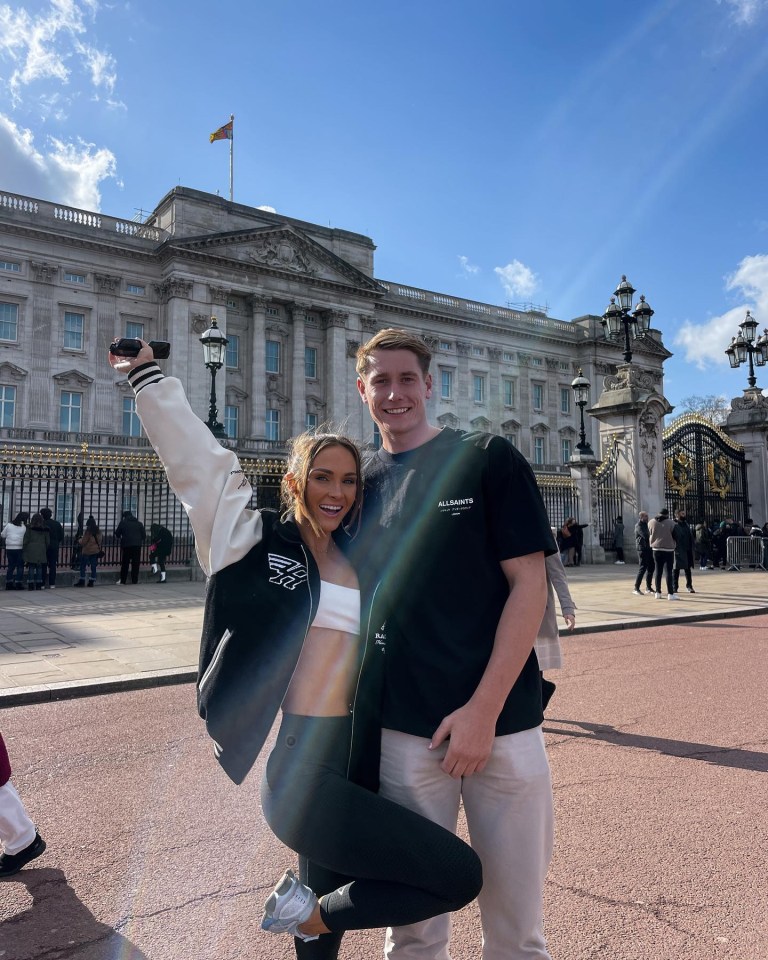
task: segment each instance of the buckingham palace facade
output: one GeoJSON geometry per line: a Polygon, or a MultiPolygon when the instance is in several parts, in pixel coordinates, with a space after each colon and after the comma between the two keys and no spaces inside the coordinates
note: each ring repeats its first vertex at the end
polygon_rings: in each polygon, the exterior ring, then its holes
{"type": "MultiPolygon", "coordinates": [[[[591,382],[595,401],[604,379],[622,362],[622,346],[605,340],[599,316],[590,314],[571,320],[552,319],[545,311],[487,304],[375,277],[373,241],[364,235],[301,221],[180,186],[167,194],[143,224],[0,191],[0,440],[57,446],[86,443],[115,449],[145,447],[130,388],[105,363],[109,344],[118,335],[172,341],[166,372],[181,379],[194,409],[206,420],[212,378],[205,367],[199,338],[214,317],[228,339],[226,362],[216,377],[218,413],[232,444],[242,455],[280,454],[288,437],[330,420],[366,445],[379,441],[355,386],[355,351],[380,328],[398,327],[417,332],[432,346],[434,391],[428,405],[430,419],[439,424],[494,432],[509,437],[538,470],[563,470],[578,442],[579,419],[570,384],[580,369],[591,382]]],[[[634,360],[663,391],[663,361],[669,355],[653,328],[633,346],[634,360]]],[[[587,437],[597,452],[597,431],[587,416],[587,437]]]]}

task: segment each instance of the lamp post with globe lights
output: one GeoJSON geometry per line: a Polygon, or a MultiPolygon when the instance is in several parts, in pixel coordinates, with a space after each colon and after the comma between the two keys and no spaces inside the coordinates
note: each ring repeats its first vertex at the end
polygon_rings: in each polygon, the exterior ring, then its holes
{"type": "Polygon", "coordinates": [[[635,290],[627,280],[626,275],[622,275],[621,281],[617,287],[604,314],[601,319],[607,339],[618,340],[621,335],[623,326],[624,344],[624,363],[632,363],[632,353],[630,335],[630,329],[634,338],[642,337],[648,330],[650,325],[650,318],[654,313],[642,294],[635,310],[631,312],[632,302],[635,290]]]}
{"type": "Polygon", "coordinates": [[[590,381],[584,377],[580,368],[577,376],[572,382],[571,386],[574,393],[575,404],[579,407],[580,413],[580,439],[576,448],[582,456],[590,457],[594,457],[594,453],[586,437],[584,417],[584,408],[589,403],[590,381]]]}
{"type": "Polygon", "coordinates": [[[764,331],[762,335],[755,340],[758,324],[748,309],[745,319],[739,324],[739,334],[733,337],[731,343],[725,351],[732,369],[738,368],[742,363],[749,362],[749,369],[748,384],[750,388],[756,387],[756,379],[754,365],[763,366],[768,360],[768,330],[764,331]]]}
{"type": "Polygon", "coordinates": [[[227,435],[223,425],[218,419],[215,384],[216,373],[224,364],[226,352],[227,339],[218,327],[217,321],[215,317],[211,319],[211,325],[199,338],[202,345],[204,357],[204,363],[211,373],[211,387],[208,419],[206,420],[206,424],[217,439],[226,439],[227,435]]]}

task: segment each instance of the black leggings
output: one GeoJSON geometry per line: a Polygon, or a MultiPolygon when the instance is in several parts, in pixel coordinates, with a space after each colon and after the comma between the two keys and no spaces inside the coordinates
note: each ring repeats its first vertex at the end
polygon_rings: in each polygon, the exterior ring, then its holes
{"type": "Polygon", "coordinates": [[[299,957],[336,957],[343,930],[406,925],[461,908],[477,896],[483,882],[480,860],[468,845],[436,823],[345,779],[352,721],[346,717],[308,717],[285,714],[262,783],[262,802],[265,819],[276,836],[286,845],[300,854],[300,877],[321,897],[320,910],[322,921],[333,933],[309,942],[296,941],[299,957]]]}

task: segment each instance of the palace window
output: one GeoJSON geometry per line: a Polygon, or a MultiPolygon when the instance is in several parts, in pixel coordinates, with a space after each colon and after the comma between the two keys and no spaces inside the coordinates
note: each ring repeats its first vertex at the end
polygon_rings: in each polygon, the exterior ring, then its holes
{"type": "Polygon", "coordinates": [[[305,428],[308,432],[316,429],[318,425],[318,414],[307,411],[305,415],[305,428]]]}
{"type": "Polygon", "coordinates": [[[272,441],[280,441],[280,411],[277,409],[268,409],[266,412],[266,432],[267,440],[272,441]]]}
{"type": "Polygon", "coordinates": [[[16,390],[16,386],[4,386],[0,385],[0,426],[5,427],[13,427],[15,422],[16,390]]]}
{"type": "Polygon", "coordinates": [[[224,420],[223,424],[227,437],[231,439],[237,439],[239,435],[239,408],[235,405],[225,405],[224,410],[224,420]]]}
{"type": "Polygon", "coordinates": [[[239,366],[239,352],[240,336],[233,334],[229,334],[226,347],[225,362],[226,367],[230,369],[237,369],[239,366]]]}
{"type": "Polygon", "coordinates": [[[85,318],[83,314],[71,312],[65,312],[64,317],[64,328],[63,345],[64,349],[79,350],[83,350],[84,342],[84,326],[85,318]]]}
{"type": "Polygon", "coordinates": [[[473,375],[473,398],[476,403],[485,403],[485,377],[481,375],[473,375]]]}
{"type": "Polygon", "coordinates": [[[80,432],[82,421],[82,408],[83,394],[69,391],[62,391],[60,396],[59,413],[59,429],[63,431],[72,432],[80,432]]]}
{"type": "Polygon", "coordinates": [[[136,402],[135,397],[124,397],[122,405],[122,432],[124,436],[133,437],[137,437],[141,436],[141,424],[136,409],[136,402]]]}
{"type": "Polygon", "coordinates": [[[441,369],[440,374],[441,378],[440,389],[440,396],[442,400],[451,400],[453,393],[453,371],[449,369],[441,369]]]}
{"type": "Polygon", "coordinates": [[[127,293],[141,296],[145,296],[145,286],[143,285],[132,283],[127,283],[126,288],[127,293]]]}
{"type": "Polygon", "coordinates": [[[507,379],[503,379],[502,384],[503,402],[504,406],[511,407],[515,405],[515,384],[513,380],[507,379]]]}
{"type": "Polygon", "coordinates": [[[562,461],[565,465],[569,462],[572,454],[571,444],[571,440],[566,438],[561,438],[561,445],[562,461]]]}
{"type": "Polygon", "coordinates": [[[20,263],[11,261],[0,260],[0,270],[18,273],[20,272],[20,263]]]}
{"type": "Polygon", "coordinates": [[[82,285],[85,284],[86,279],[85,275],[73,272],[65,271],[63,277],[65,282],[68,282],[82,285]]]}
{"type": "Polygon", "coordinates": [[[570,414],[571,410],[571,399],[572,389],[569,387],[560,387],[560,409],[562,414],[570,414]]]}
{"type": "Polygon", "coordinates": [[[18,320],[19,308],[17,303],[0,303],[0,340],[11,341],[17,342],[18,338],[18,320]]]}
{"type": "Polygon", "coordinates": [[[125,334],[126,338],[140,339],[144,339],[144,323],[137,321],[127,321],[125,327],[126,332],[125,334]]]}
{"type": "Polygon", "coordinates": [[[305,347],[305,378],[310,379],[317,379],[317,348],[311,347],[305,347]]]}
{"type": "Polygon", "coordinates": [[[280,341],[266,340],[266,373],[280,374],[280,341]]]}
{"type": "Polygon", "coordinates": [[[545,438],[540,436],[535,436],[533,444],[533,461],[535,465],[543,465],[545,462],[545,438]]]}

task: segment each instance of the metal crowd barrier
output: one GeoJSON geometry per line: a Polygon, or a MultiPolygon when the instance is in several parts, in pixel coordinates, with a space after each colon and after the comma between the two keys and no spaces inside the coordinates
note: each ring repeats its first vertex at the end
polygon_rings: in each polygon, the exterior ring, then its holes
{"type": "Polygon", "coordinates": [[[764,564],[764,540],[759,537],[738,537],[732,536],[727,539],[727,571],[740,571],[742,567],[758,569],[768,572],[764,564]]]}

